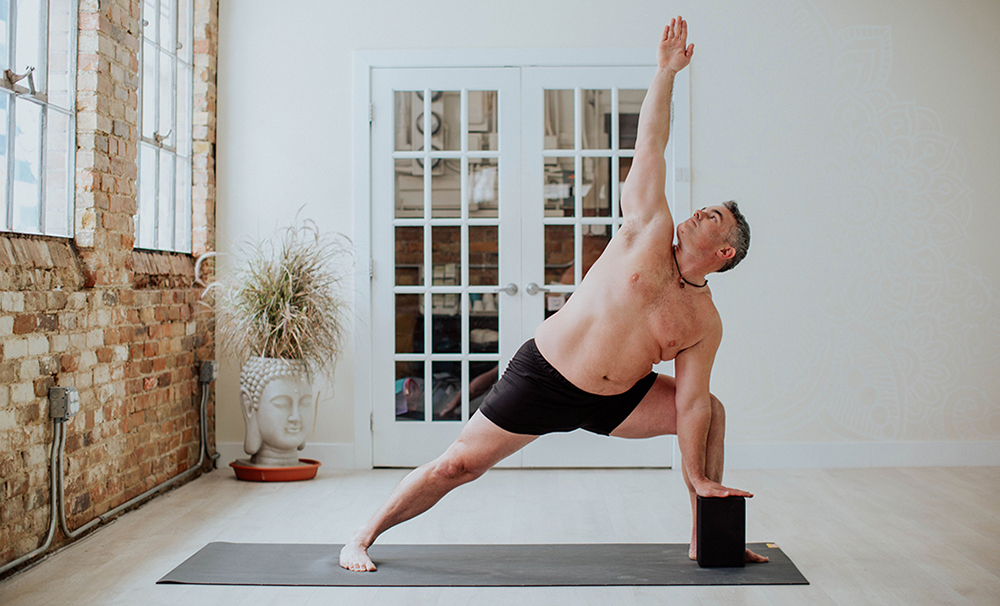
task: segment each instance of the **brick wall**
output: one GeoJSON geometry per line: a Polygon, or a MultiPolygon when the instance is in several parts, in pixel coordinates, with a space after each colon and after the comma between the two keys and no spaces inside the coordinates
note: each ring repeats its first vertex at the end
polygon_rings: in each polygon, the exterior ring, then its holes
{"type": "MultiPolygon", "coordinates": [[[[73,384],[80,391],[81,413],[66,423],[66,513],[71,530],[192,466],[198,459],[200,394],[197,380],[199,363],[213,356],[211,311],[198,303],[202,288],[194,284],[194,256],[133,250],[138,138],[137,109],[138,61],[141,3],[137,0],[80,0],[75,239],[60,239],[0,233],[0,563],[8,562],[36,548],[44,538],[50,513],[48,462],[53,429],[48,418],[47,387],[73,384]]],[[[214,156],[217,0],[195,0],[194,250],[196,255],[214,249],[214,156]]],[[[56,546],[67,541],[57,533],[56,546]]]]}

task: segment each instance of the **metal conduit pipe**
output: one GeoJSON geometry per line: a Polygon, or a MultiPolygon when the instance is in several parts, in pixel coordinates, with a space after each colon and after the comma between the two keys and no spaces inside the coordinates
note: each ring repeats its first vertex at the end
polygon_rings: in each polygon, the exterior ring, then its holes
{"type": "Polygon", "coordinates": [[[55,535],[57,498],[56,499],[58,478],[57,474],[57,447],[61,440],[62,426],[53,419],[53,439],[50,457],[50,522],[48,532],[44,543],[36,549],[0,567],[0,575],[20,565],[45,552],[51,544],[55,535]]]}
{"type": "Polygon", "coordinates": [[[40,547],[0,567],[0,575],[46,552],[54,539],[57,516],[62,533],[68,538],[75,539],[94,527],[160,490],[200,470],[207,456],[214,462],[220,457],[219,453],[210,454],[207,436],[207,414],[208,384],[215,380],[215,368],[213,362],[204,362],[200,371],[199,382],[202,394],[200,412],[201,431],[198,462],[186,471],[152,488],[96,518],[74,531],[69,531],[65,515],[63,473],[63,460],[66,437],[65,418],[53,419],[53,439],[50,457],[50,521],[46,539],[40,547]]]}
{"type": "MultiPolygon", "coordinates": [[[[63,474],[63,466],[62,461],[65,443],[65,431],[61,436],[58,453],[58,508],[60,528],[65,536],[71,539],[75,539],[94,527],[113,517],[119,513],[161,490],[193,474],[201,469],[208,447],[205,429],[207,425],[205,418],[207,409],[208,390],[203,372],[200,381],[202,394],[201,409],[201,425],[202,429],[199,447],[199,458],[196,464],[187,470],[165,481],[107,512],[97,517],[74,531],[70,531],[67,524],[65,513],[63,474]]],[[[219,455],[210,456],[214,461],[219,455]]]]}

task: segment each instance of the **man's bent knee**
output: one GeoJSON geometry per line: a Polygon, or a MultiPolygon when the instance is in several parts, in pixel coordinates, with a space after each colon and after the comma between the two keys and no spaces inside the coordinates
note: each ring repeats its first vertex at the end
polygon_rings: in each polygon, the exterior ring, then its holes
{"type": "Polygon", "coordinates": [[[452,452],[448,452],[436,461],[432,463],[431,472],[438,479],[451,483],[462,484],[473,480],[481,476],[488,470],[472,464],[465,458],[458,454],[452,452]]]}
{"type": "Polygon", "coordinates": [[[712,417],[713,423],[720,422],[724,427],[725,423],[725,409],[720,400],[713,395],[711,395],[712,413],[712,417]]]}

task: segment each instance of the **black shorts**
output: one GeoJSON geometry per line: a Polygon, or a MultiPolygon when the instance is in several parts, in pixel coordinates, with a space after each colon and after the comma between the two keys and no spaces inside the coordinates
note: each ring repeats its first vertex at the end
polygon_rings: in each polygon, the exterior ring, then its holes
{"type": "Polygon", "coordinates": [[[546,361],[530,338],[518,351],[510,361],[503,375],[487,395],[479,409],[494,424],[512,433],[538,435],[555,432],[567,432],[582,428],[597,434],[608,435],[626,419],[650,390],[658,375],[652,371],[624,393],[608,396],[589,393],[575,386],[546,361]]]}

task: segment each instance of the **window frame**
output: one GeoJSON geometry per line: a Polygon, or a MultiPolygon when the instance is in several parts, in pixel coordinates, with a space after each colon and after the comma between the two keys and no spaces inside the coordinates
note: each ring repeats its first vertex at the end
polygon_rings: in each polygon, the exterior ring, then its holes
{"type": "Polygon", "coordinates": [[[7,95],[5,163],[6,169],[3,195],[3,211],[0,215],[0,232],[68,238],[74,237],[75,215],[76,123],[79,14],[78,0],[64,0],[68,11],[67,35],[66,102],[65,107],[51,101],[49,83],[50,63],[51,17],[54,0],[40,0],[39,7],[44,6],[45,10],[41,12],[38,32],[40,67],[33,67],[17,81],[11,82],[17,71],[17,21],[18,5],[16,0],[8,0],[6,28],[7,46],[6,69],[0,76],[0,95],[7,95]],[[17,107],[19,98],[39,107],[37,155],[38,159],[37,212],[35,229],[18,228],[15,224],[15,185],[17,172],[17,107]],[[65,221],[61,226],[53,225],[48,217],[48,169],[49,115],[52,110],[66,117],[65,198],[65,221]],[[42,75],[41,90],[34,83],[36,73],[42,75]]]}
{"type": "Polygon", "coordinates": [[[191,254],[193,248],[193,140],[194,98],[194,0],[143,0],[138,59],[137,163],[135,233],[135,249],[191,254]],[[170,130],[161,134],[163,113],[160,106],[163,98],[161,69],[164,57],[168,57],[172,71],[169,120],[170,130]],[[152,153],[153,162],[152,173],[152,201],[143,196],[144,150],[152,153]],[[152,91],[146,90],[146,53],[150,48],[155,54],[151,108],[146,106],[145,98],[152,91]],[[172,181],[169,185],[168,206],[164,206],[164,191],[161,171],[164,163],[163,154],[167,154],[172,168],[172,181]],[[164,48],[162,19],[164,4],[169,5],[170,34],[174,49],[164,48]],[[147,108],[152,110],[154,125],[152,134],[146,131],[147,108]],[[179,105],[182,76],[186,94],[183,109],[179,105]],[[147,19],[146,8],[154,8],[156,22],[147,19]],[[183,4],[187,7],[184,13],[185,23],[181,23],[179,7],[183,4]],[[163,219],[169,222],[168,236],[164,238],[163,219]],[[150,28],[156,33],[152,39],[147,35],[150,28]],[[183,133],[177,129],[181,124],[186,128],[183,133]],[[178,187],[179,183],[185,186],[182,193],[178,187]],[[182,110],[188,114],[184,117],[180,115],[182,110]]]}

